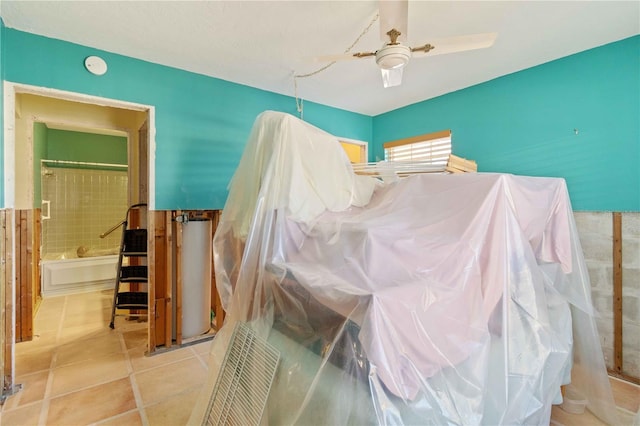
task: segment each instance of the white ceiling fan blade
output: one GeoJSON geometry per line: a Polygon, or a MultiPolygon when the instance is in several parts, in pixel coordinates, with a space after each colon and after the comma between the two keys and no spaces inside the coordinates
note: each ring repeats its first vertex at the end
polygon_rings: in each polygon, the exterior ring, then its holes
{"type": "Polygon", "coordinates": [[[316,62],[332,62],[345,60],[360,59],[370,57],[374,57],[376,52],[359,52],[357,53],[350,53],[331,55],[327,55],[310,58],[311,61],[316,62]]]}
{"type": "Polygon", "coordinates": [[[400,68],[388,69],[381,69],[381,73],[383,81],[384,88],[394,87],[395,86],[399,86],[402,82],[403,71],[404,67],[398,67],[400,68]]]}
{"type": "MultiPolygon", "coordinates": [[[[459,52],[479,49],[491,47],[494,43],[497,37],[497,33],[485,33],[451,37],[447,38],[435,39],[430,40],[428,44],[434,47],[433,49],[426,52],[422,50],[414,50],[412,56],[415,57],[432,56],[459,52]]],[[[412,49],[420,49],[420,47],[415,47],[412,49]]]]}
{"type": "Polygon", "coordinates": [[[389,42],[389,37],[386,33],[394,28],[402,34],[398,37],[398,41],[406,42],[407,38],[408,24],[408,0],[379,0],[380,37],[383,42],[389,42]]]}

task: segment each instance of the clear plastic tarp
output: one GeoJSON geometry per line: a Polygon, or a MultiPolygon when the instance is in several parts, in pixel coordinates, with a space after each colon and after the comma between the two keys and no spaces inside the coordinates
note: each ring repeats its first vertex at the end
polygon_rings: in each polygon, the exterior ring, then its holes
{"type": "Polygon", "coordinates": [[[564,179],[486,173],[413,175],[388,184],[369,176],[356,175],[336,138],[288,114],[266,111],[257,118],[231,185],[229,196],[214,238],[215,281],[228,317],[212,344],[209,386],[215,382],[235,324],[240,320],[281,352],[281,360],[267,400],[264,421],[270,425],[293,424],[335,425],[358,424],[549,424],[552,404],[562,403],[561,385],[570,384],[588,400],[588,408],[605,422],[615,424],[615,408],[595,325],[588,278],[564,179]]]}

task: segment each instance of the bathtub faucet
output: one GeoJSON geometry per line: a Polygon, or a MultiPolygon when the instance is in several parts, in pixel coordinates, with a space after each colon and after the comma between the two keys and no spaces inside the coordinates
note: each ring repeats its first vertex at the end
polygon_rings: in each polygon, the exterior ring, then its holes
{"type": "Polygon", "coordinates": [[[118,228],[126,223],[126,220],[123,220],[118,223],[105,232],[99,235],[101,239],[106,237],[106,236],[110,234],[118,228]]]}

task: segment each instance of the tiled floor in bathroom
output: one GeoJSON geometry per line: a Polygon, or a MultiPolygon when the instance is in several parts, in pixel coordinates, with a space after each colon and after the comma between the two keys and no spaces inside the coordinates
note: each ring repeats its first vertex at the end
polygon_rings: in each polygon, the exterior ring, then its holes
{"type": "MultiPolygon", "coordinates": [[[[146,324],[117,317],[115,331],[108,327],[112,294],[111,290],[45,299],[41,304],[34,323],[34,341],[16,344],[16,383],[22,384],[23,390],[8,398],[0,415],[0,425],[43,425],[70,426],[94,424],[99,425],[184,425],[188,419],[200,389],[207,377],[207,360],[211,341],[201,343],[146,357],[146,324]]],[[[640,404],[640,387],[612,379],[616,402],[620,408],[621,424],[632,424],[633,413],[637,412],[640,404]]],[[[603,425],[600,421],[589,413],[574,416],[554,406],[552,414],[552,425],[603,425]]]]}

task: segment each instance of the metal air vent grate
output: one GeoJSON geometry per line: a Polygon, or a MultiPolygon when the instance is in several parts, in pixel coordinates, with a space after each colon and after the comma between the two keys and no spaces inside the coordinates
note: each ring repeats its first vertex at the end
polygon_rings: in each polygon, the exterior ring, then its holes
{"type": "Polygon", "coordinates": [[[279,351],[267,342],[256,337],[254,331],[244,323],[238,322],[235,328],[205,414],[203,425],[223,425],[240,426],[259,425],[261,421],[280,357],[279,351]]]}

